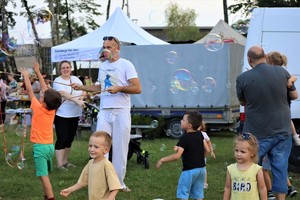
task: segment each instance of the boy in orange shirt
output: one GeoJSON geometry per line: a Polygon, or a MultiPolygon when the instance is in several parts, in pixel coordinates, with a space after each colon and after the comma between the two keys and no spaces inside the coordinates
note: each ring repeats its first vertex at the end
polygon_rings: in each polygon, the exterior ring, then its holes
{"type": "Polygon", "coordinates": [[[52,159],[54,155],[53,134],[53,123],[55,114],[55,110],[61,105],[62,98],[60,93],[52,89],[48,89],[42,76],[39,69],[39,65],[36,61],[33,68],[39,79],[41,86],[42,92],[39,100],[35,97],[30,81],[28,72],[24,67],[19,70],[22,73],[28,94],[30,101],[31,99],[32,119],[30,138],[30,141],[34,143],[33,147],[33,151],[36,174],[40,179],[44,192],[44,200],[55,200],[54,196],[51,183],[47,172],[52,170],[52,159]]]}

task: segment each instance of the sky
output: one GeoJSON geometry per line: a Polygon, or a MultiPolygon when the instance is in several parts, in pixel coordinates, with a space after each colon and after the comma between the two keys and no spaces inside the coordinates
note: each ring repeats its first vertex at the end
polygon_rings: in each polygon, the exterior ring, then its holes
{"type": "MultiPolygon", "coordinates": [[[[128,12],[127,10],[127,6],[125,6],[123,11],[128,14],[133,21],[139,26],[144,27],[157,27],[166,26],[166,24],[164,12],[170,3],[177,3],[181,9],[195,9],[197,16],[196,25],[200,27],[213,27],[220,19],[224,19],[223,14],[223,0],[125,0],[126,4],[128,1],[128,12]]],[[[21,35],[24,39],[24,43],[31,43],[33,36],[30,26],[26,19],[21,17],[16,18],[17,23],[13,30],[9,31],[16,35],[21,35]]],[[[51,38],[50,29],[50,22],[42,24],[40,23],[35,26],[37,30],[40,38],[51,38]]],[[[102,6],[98,9],[103,15],[96,18],[97,22],[100,26],[105,23],[106,19],[106,14],[107,0],[98,0],[97,2],[102,6]]],[[[114,11],[117,6],[122,7],[122,0],[111,0],[110,16],[114,11]]],[[[33,0],[28,0],[28,5],[36,5],[36,9],[48,6],[41,1],[33,0]]],[[[239,14],[234,15],[229,13],[229,24],[231,24],[243,17],[239,14]]],[[[227,0],[228,6],[236,3],[236,0],[227,0]]],[[[83,14],[77,13],[78,17],[83,14]]],[[[16,10],[22,10],[20,7],[16,10]]]]}

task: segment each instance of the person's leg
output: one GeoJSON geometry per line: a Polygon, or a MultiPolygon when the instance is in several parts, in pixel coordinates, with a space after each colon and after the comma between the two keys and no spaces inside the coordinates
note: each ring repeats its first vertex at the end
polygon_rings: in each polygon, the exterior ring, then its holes
{"type": "Polygon", "coordinates": [[[287,136],[282,135],[278,134],[278,135],[273,136],[273,146],[270,151],[269,154],[269,158],[271,166],[273,181],[272,190],[275,194],[276,192],[276,197],[278,200],[285,199],[288,189],[287,184],[283,184],[283,180],[287,180],[286,179],[288,175],[287,173],[288,169],[288,159],[291,151],[292,143],[292,137],[291,135],[287,136]]]}
{"type": "Polygon", "coordinates": [[[296,131],[293,121],[291,121],[291,127],[293,135],[293,139],[295,143],[296,146],[300,146],[300,140],[299,136],[296,131]]]}
{"type": "Polygon", "coordinates": [[[52,170],[52,159],[54,155],[54,148],[53,144],[46,145],[38,144],[34,144],[33,150],[34,154],[34,161],[36,170],[36,174],[39,178],[41,182],[43,189],[45,197],[44,198],[50,199],[54,199],[54,195],[48,174],[48,172],[52,170]]]}
{"type": "Polygon", "coordinates": [[[54,194],[52,188],[52,184],[51,186],[50,180],[48,176],[42,176],[41,175],[40,180],[42,184],[45,196],[47,196],[48,199],[54,198],[54,194]]]}
{"type": "Polygon", "coordinates": [[[2,101],[1,104],[1,119],[0,123],[3,123],[4,125],[6,116],[5,110],[6,104],[7,101],[5,100],[6,101],[2,101]]]}
{"type": "Polygon", "coordinates": [[[297,191],[292,185],[292,184],[289,178],[287,176],[287,180],[288,190],[287,197],[292,197],[296,196],[298,192],[297,191]]]}
{"type": "Polygon", "coordinates": [[[62,160],[63,166],[68,167],[75,167],[75,165],[69,163],[69,155],[71,150],[72,142],[73,142],[77,131],[78,125],[79,117],[75,117],[71,118],[68,118],[67,121],[66,125],[68,126],[68,130],[66,135],[65,148],[63,158],[62,160]]]}
{"type": "Polygon", "coordinates": [[[126,173],[127,158],[130,138],[131,126],[131,120],[130,109],[114,109],[112,113],[113,128],[112,131],[112,144],[113,148],[112,157],[112,162],[115,168],[117,174],[119,178],[121,185],[122,188],[127,188],[124,182],[125,177],[126,173]]]}
{"type": "Polygon", "coordinates": [[[208,181],[207,176],[207,171],[205,166],[205,176],[204,185],[204,189],[207,189],[208,188],[208,184],[207,179],[208,181]]]}
{"type": "Polygon", "coordinates": [[[270,175],[268,170],[264,170],[263,168],[263,174],[265,182],[266,187],[268,192],[272,190],[272,185],[270,175]]]}
{"type": "MultiPolygon", "coordinates": [[[[190,191],[192,183],[192,174],[190,174],[190,170],[184,170],[186,171],[182,171],[179,178],[178,183],[176,195],[177,199],[188,200],[189,198],[190,191]]],[[[202,183],[203,185],[203,180],[202,183]]]]}
{"type": "Polygon", "coordinates": [[[55,116],[55,120],[54,120],[56,136],[55,148],[55,152],[57,163],[57,167],[63,169],[63,161],[65,150],[65,144],[68,127],[66,124],[67,124],[64,118],[57,116],[55,116]]]}
{"type": "Polygon", "coordinates": [[[192,199],[200,199],[204,198],[204,184],[206,170],[204,166],[203,168],[197,168],[190,170],[193,174],[191,181],[192,182],[190,192],[190,196],[188,196],[192,199]]]}
{"type": "MultiPolygon", "coordinates": [[[[112,132],[111,119],[111,110],[113,109],[102,109],[98,114],[97,118],[97,122],[96,131],[103,131],[107,132],[110,136],[112,136],[112,132]]],[[[109,158],[109,153],[108,153],[104,156],[107,158],[109,158]]],[[[112,146],[111,150],[113,148],[112,146]]]]}

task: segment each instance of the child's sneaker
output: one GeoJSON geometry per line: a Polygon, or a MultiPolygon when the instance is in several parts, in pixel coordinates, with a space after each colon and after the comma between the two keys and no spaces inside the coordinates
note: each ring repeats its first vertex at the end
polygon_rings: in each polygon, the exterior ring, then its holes
{"type": "Polygon", "coordinates": [[[297,191],[293,186],[289,186],[287,195],[288,197],[292,197],[296,196],[298,192],[297,191]]]}
{"type": "Polygon", "coordinates": [[[274,194],[270,191],[268,191],[268,200],[276,200],[276,198],[274,194]]]}
{"type": "Polygon", "coordinates": [[[293,134],[293,139],[294,141],[296,146],[300,146],[300,139],[298,134],[296,133],[297,134],[293,134]]]}

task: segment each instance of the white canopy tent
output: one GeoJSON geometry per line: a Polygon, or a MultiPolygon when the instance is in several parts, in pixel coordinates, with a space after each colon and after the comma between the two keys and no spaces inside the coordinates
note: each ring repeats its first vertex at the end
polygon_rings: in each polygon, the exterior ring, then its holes
{"type": "Polygon", "coordinates": [[[129,19],[119,7],[117,7],[113,14],[110,17],[103,25],[94,31],[67,43],[52,47],[51,50],[51,62],[59,62],[63,60],[74,61],[84,61],[99,60],[98,54],[102,46],[102,38],[106,36],[113,36],[118,38],[121,42],[128,43],[133,43],[137,45],[147,45],[170,44],[153,36],[138,26],[129,19]]]}
{"type": "Polygon", "coordinates": [[[222,20],[219,20],[219,21],[206,36],[194,43],[204,43],[205,39],[206,39],[207,35],[212,34],[212,33],[220,35],[223,39],[232,39],[237,43],[241,44],[241,45],[245,46],[246,42],[246,38],[242,35],[229,26],[227,23],[222,20]]]}

